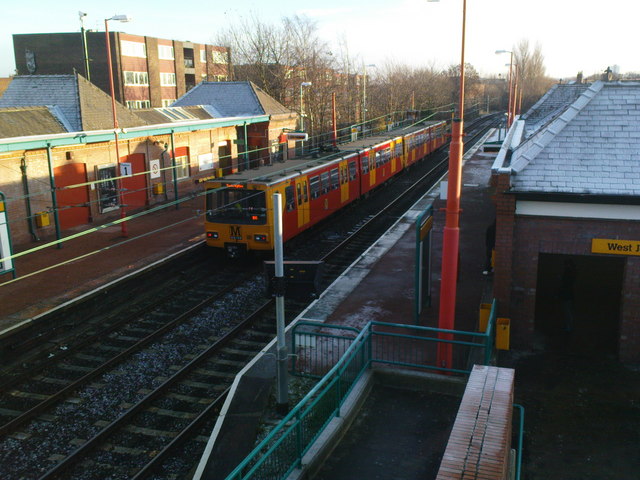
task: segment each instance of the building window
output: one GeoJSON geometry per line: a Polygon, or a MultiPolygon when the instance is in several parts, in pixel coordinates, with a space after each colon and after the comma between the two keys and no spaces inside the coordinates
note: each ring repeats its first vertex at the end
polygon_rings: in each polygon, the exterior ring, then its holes
{"type": "Polygon", "coordinates": [[[174,54],[174,50],[173,46],[165,45],[158,45],[158,55],[160,59],[173,60],[175,59],[174,54]]]}
{"type": "Polygon", "coordinates": [[[162,99],[161,101],[162,103],[162,107],[168,107],[172,105],[176,100],[177,99],[162,99]]]}
{"type": "Polygon", "coordinates": [[[160,75],[160,82],[161,86],[176,86],[176,78],[175,73],[167,73],[161,72],[160,75]]]}
{"type": "Polygon", "coordinates": [[[125,85],[130,86],[149,86],[148,73],[146,72],[124,71],[124,81],[125,85]]]}
{"type": "Polygon", "coordinates": [[[226,64],[227,62],[227,53],[224,51],[218,51],[214,50],[213,52],[212,50],[212,59],[213,63],[220,64],[226,64]]]}
{"type": "Polygon", "coordinates": [[[220,82],[227,81],[227,76],[225,75],[214,75],[214,81],[220,82]]]}
{"type": "Polygon", "coordinates": [[[121,40],[121,54],[124,56],[138,57],[145,58],[147,57],[146,51],[146,47],[145,43],[136,42],[121,40]]]}
{"type": "Polygon", "coordinates": [[[183,179],[189,177],[189,159],[188,155],[181,156],[175,157],[176,173],[176,179],[183,179]]]}
{"type": "Polygon", "coordinates": [[[130,100],[126,101],[126,106],[130,109],[141,109],[150,108],[150,101],[148,100],[133,100],[129,101],[130,100]]]}
{"type": "Polygon", "coordinates": [[[206,63],[206,51],[205,49],[201,49],[200,52],[200,59],[201,63],[206,63]]]}

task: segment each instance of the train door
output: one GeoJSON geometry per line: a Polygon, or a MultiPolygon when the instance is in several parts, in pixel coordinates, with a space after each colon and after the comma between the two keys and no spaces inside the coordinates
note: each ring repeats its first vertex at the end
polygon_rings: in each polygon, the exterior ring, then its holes
{"type": "Polygon", "coordinates": [[[56,184],[56,198],[59,210],[60,228],[65,229],[89,223],[90,219],[89,200],[89,195],[86,184],[87,180],[86,164],[82,163],[72,163],[63,165],[54,168],[54,176],[56,184]],[[80,185],[85,183],[85,185],[67,189],[62,188],[74,185],[80,185]]]}
{"type": "Polygon", "coordinates": [[[295,178],[296,197],[298,216],[298,229],[309,223],[310,219],[310,215],[309,200],[307,178],[305,177],[295,178]]]}
{"type": "Polygon", "coordinates": [[[369,178],[370,182],[369,186],[372,187],[376,184],[376,175],[375,150],[371,149],[368,153],[369,174],[369,178]]]}
{"type": "Polygon", "coordinates": [[[348,163],[345,159],[339,163],[340,181],[340,191],[341,203],[346,203],[349,199],[349,180],[348,163]]]}

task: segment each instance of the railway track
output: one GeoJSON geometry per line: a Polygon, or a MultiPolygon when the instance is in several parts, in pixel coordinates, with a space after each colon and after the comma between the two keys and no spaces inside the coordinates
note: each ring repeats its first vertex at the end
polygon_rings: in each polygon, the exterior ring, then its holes
{"type": "MultiPolygon", "coordinates": [[[[219,282],[229,287],[204,298],[188,309],[176,299],[173,314],[171,303],[156,304],[150,318],[165,318],[161,326],[145,328],[154,321],[131,314],[131,321],[94,332],[73,348],[73,352],[55,356],[58,363],[44,371],[41,367],[17,388],[16,381],[0,400],[0,414],[5,423],[0,429],[0,470],[5,478],[145,478],[157,471],[170,472],[165,478],[184,478],[199,457],[216,414],[236,373],[272,339],[275,314],[272,304],[261,300],[262,286],[255,279],[232,286],[228,277],[219,282]],[[113,344],[97,342],[100,336],[113,339],[113,344]]],[[[377,201],[388,204],[389,193],[372,195],[382,198],[367,204],[377,212],[355,222],[347,215],[337,222],[332,219],[331,226],[344,221],[349,234],[330,234],[334,242],[320,255],[328,264],[326,284],[336,277],[382,233],[421,194],[422,186],[434,181],[446,167],[446,154],[442,153],[419,176],[416,187],[408,188],[404,178],[393,181],[405,195],[384,210],[376,205],[377,201]]],[[[213,289],[192,278],[195,289],[180,286],[176,288],[189,298],[213,289]]],[[[293,319],[305,306],[287,303],[287,319],[293,319]]],[[[309,253],[293,249],[292,254],[299,258],[309,253]]]]}

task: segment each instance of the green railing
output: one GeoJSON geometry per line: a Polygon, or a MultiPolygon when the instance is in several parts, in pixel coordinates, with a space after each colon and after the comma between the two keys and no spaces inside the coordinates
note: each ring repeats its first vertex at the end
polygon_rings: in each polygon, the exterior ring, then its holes
{"type": "Polygon", "coordinates": [[[339,417],[342,404],[358,379],[374,362],[384,364],[465,374],[471,372],[470,368],[442,368],[435,365],[435,354],[437,343],[453,344],[454,356],[459,362],[468,363],[463,357],[470,352],[484,349],[482,360],[486,366],[489,362],[493,348],[493,327],[496,317],[496,306],[494,300],[486,332],[480,333],[422,327],[412,325],[371,322],[359,332],[355,328],[301,321],[292,330],[291,336],[292,342],[291,351],[294,359],[292,371],[294,375],[308,376],[320,379],[314,387],[239,465],[227,476],[227,480],[243,480],[247,479],[278,480],[286,478],[294,469],[301,466],[302,458],[329,422],[335,417],[339,417]],[[456,354],[455,349],[464,349],[465,354],[456,354]]]}

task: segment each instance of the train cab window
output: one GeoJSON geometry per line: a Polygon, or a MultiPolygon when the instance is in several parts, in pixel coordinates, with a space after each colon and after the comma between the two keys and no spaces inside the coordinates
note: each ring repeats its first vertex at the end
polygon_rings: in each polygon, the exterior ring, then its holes
{"type": "Polygon", "coordinates": [[[337,168],[330,170],[330,181],[331,189],[333,190],[338,188],[339,186],[339,173],[337,168]]]}
{"type": "Polygon", "coordinates": [[[309,179],[310,184],[311,198],[311,199],[315,199],[316,198],[320,195],[321,191],[320,178],[319,176],[314,176],[309,179]]]}
{"type": "Polygon", "coordinates": [[[264,225],[267,219],[266,198],[265,192],[261,190],[251,190],[235,188],[222,188],[218,189],[212,189],[206,196],[207,221],[221,223],[264,225]]]}
{"type": "Polygon", "coordinates": [[[329,172],[322,172],[320,176],[321,180],[322,188],[322,194],[326,194],[329,190],[330,186],[329,181],[329,172]]]}
{"type": "Polygon", "coordinates": [[[294,195],[294,191],[293,186],[286,186],[285,189],[285,200],[286,210],[289,211],[295,209],[296,203],[294,195]]]}
{"type": "Polygon", "coordinates": [[[354,161],[350,161],[348,165],[349,171],[349,177],[351,181],[355,180],[357,176],[357,169],[356,162],[354,161]]]}

